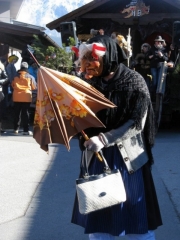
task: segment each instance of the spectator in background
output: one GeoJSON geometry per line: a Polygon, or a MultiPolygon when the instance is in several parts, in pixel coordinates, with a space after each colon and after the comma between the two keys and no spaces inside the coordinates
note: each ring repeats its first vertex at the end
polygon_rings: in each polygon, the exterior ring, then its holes
{"type": "Polygon", "coordinates": [[[160,70],[160,63],[165,61],[168,62],[168,54],[167,49],[163,47],[164,41],[161,36],[157,36],[154,41],[154,46],[152,46],[148,54],[148,58],[150,59],[150,64],[152,79],[153,88],[153,92],[156,92],[157,87],[158,83],[159,76],[160,70]]]}
{"type": "MultiPolygon", "coordinates": [[[[33,61],[35,60],[30,60],[29,63],[28,71],[30,75],[34,78],[35,84],[37,84],[37,73],[38,69],[37,64],[33,61]]],[[[32,91],[32,102],[30,106],[31,107],[35,108],[36,104],[37,96],[37,89],[33,90],[32,91]]]]}
{"type": "Polygon", "coordinates": [[[2,132],[2,114],[3,116],[2,109],[2,105],[4,100],[4,96],[3,91],[1,84],[1,79],[0,82],[0,136],[2,132]]]}
{"type": "Polygon", "coordinates": [[[5,96],[6,92],[4,90],[6,85],[8,85],[9,81],[6,74],[4,67],[4,66],[0,60],[0,135],[5,132],[2,128],[2,122],[5,112],[6,107],[5,96]]]}
{"type": "Polygon", "coordinates": [[[177,51],[176,46],[175,48],[173,44],[170,44],[168,51],[169,62],[170,61],[176,63],[177,59],[177,55],[178,49],[177,51]]]}
{"type": "Polygon", "coordinates": [[[92,30],[91,28],[90,33],[92,36],[100,35],[104,35],[104,30],[102,29],[97,30],[93,29],[92,30]]]}
{"type": "Polygon", "coordinates": [[[30,105],[32,101],[32,90],[34,90],[37,88],[34,79],[28,72],[28,66],[27,62],[22,62],[21,67],[22,68],[18,71],[18,75],[16,76],[12,82],[13,92],[14,112],[14,134],[18,134],[19,129],[21,120],[22,117],[23,127],[23,134],[26,135],[32,135],[32,133],[29,129],[29,111],[30,105]]]}
{"type": "MultiPolygon", "coordinates": [[[[6,73],[7,73],[10,84],[8,92],[11,94],[12,94],[13,88],[12,90],[11,84],[15,76],[17,76],[17,71],[15,65],[15,64],[18,60],[19,59],[16,55],[13,55],[9,56],[8,60],[8,64],[6,66],[6,73]]],[[[13,107],[13,103],[12,98],[11,96],[7,104],[9,108],[10,107],[13,107]]]]}
{"type": "Polygon", "coordinates": [[[8,62],[8,63],[6,67],[6,71],[8,76],[8,78],[10,82],[11,84],[15,76],[17,76],[17,71],[15,66],[15,62],[16,64],[19,58],[15,55],[11,55],[10,57],[9,55],[8,62]]]}
{"type": "Polygon", "coordinates": [[[150,77],[149,77],[151,73],[150,70],[150,59],[148,57],[148,53],[151,48],[151,46],[147,43],[143,43],[141,46],[141,53],[138,53],[135,58],[135,59],[132,63],[132,64],[131,68],[135,68],[135,70],[141,74],[145,80],[150,91],[151,79],[150,77]]]}
{"type": "Polygon", "coordinates": [[[80,78],[82,78],[82,73],[80,65],[76,65],[74,62],[72,70],[70,74],[76,76],[80,78]]]}
{"type": "Polygon", "coordinates": [[[127,66],[129,67],[129,59],[131,58],[132,54],[132,47],[128,45],[128,43],[123,35],[120,34],[116,32],[114,32],[111,34],[111,38],[120,46],[123,51],[124,57],[126,59],[123,63],[127,66]]]}
{"type": "Polygon", "coordinates": [[[33,39],[31,42],[24,47],[21,54],[22,60],[22,62],[27,62],[29,65],[31,60],[32,61],[33,60],[31,54],[29,52],[30,49],[31,53],[33,53],[34,56],[34,50],[32,46],[33,44],[33,39]]]}
{"type": "Polygon", "coordinates": [[[168,49],[167,42],[166,44],[165,39],[162,43],[162,46],[167,49],[168,49]]]}
{"type": "Polygon", "coordinates": [[[38,71],[37,64],[32,60],[30,60],[29,63],[28,71],[30,75],[32,75],[35,79],[36,83],[37,81],[37,69],[38,71]]]}
{"type": "Polygon", "coordinates": [[[1,73],[1,78],[6,79],[8,79],[8,80],[4,85],[3,83],[3,87],[1,88],[3,88],[4,100],[3,106],[4,110],[3,119],[6,119],[6,112],[8,104],[8,95],[9,81],[6,71],[6,68],[7,62],[6,58],[1,58],[0,63],[1,67],[0,65],[1,71],[0,69],[1,73]]]}
{"type": "Polygon", "coordinates": [[[99,29],[99,33],[100,35],[104,35],[104,30],[103,29],[99,29]]]}

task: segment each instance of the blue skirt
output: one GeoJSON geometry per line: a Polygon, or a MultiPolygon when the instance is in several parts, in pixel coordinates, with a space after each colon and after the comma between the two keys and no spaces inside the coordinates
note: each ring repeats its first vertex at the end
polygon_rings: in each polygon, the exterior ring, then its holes
{"type": "MultiPolygon", "coordinates": [[[[129,174],[122,158],[118,149],[116,145],[115,146],[103,149],[103,153],[111,169],[119,169],[122,175],[126,191],[127,200],[123,203],[101,210],[85,215],[80,214],[78,204],[77,194],[75,198],[73,213],[72,218],[72,223],[79,225],[85,228],[85,234],[94,233],[98,232],[111,234],[115,236],[122,236],[128,234],[142,234],[146,233],[150,230],[157,228],[157,226],[162,224],[158,205],[155,192],[150,196],[153,200],[155,197],[155,208],[157,208],[157,211],[155,210],[150,218],[154,221],[155,218],[157,222],[154,226],[150,227],[151,224],[148,223],[149,214],[148,214],[146,201],[147,195],[149,191],[145,191],[144,179],[143,169],[142,168],[138,170],[132,174],[129,174]]],[[[103,172],[104,164],[95,157],[91,162],[89,169],[89,174],[99,174],[103,172]]],[[[150,190],[155,190],[153,186],[150,186],[150,190]]],[[[151,207],[154,209],[154,205],[149,207],[151,213],[151,207]]],[[[153,183],[151,178],[149,182],[153,183]]],[[[149,167],[149,173],[151,175],[149,167]]]]}

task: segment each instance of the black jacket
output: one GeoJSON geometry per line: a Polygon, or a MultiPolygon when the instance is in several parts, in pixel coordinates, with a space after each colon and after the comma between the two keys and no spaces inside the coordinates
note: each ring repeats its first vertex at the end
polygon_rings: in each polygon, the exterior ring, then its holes
{"type": "Polygon", "coordinates": [[[9,85],[9,81],[6,73],[4,69],[3,71],[0,67],[0,86],[2,86],[0,89],[0,91],[3,91],[3,86],[7,85],[8,83],[9,85]]]}
{"type": "Polygon", "coordinates": [[[160,62],[168,61],[168,53],[166,49],[167,48],[163,48],[159,49],[154,46],[149,50],[148,57],[152,55],[154,56],[150,59],[150,67],[152,68],[156,68],[160,67],[160,63],[159,65],[160,62]],[[158,53],[159,50],[163,55],[162,57],[159,57],[157,53],[158,53]]]}

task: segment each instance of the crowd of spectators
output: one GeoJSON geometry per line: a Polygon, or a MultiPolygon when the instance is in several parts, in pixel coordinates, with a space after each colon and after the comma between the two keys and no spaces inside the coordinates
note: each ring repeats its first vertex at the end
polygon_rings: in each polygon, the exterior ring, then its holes
{"type": "Polygon", "coordinates": [[[157,88],[162,78],[161,73],[162,75],[162,70],[161,68],[163,63],[165,63],[167,67],[167,72],[174,68],[175,67],[176,57],[176,52],[172,42],[169,46],[166,42],[161,36],[157,36],[154,40],[154,44],[152,45],[151,45],[147,43],[143,43],[141,47],[141,53],[137,54],[132,62],[131,68],[132,68],[139,72],[144,78],[145,79],[148,86],[149,90],[150,91],[152,100],[155,101],[156,97],[156,94],[158,90],[157,88]]]}
{"type": "MultiPolygon", "coordinates": [[[[153,99],[156,93],[158,83],[160,76],[161,63],[166,62],[168,67],[172,69],[175,65],[176,59],[176,53],[175,48],[173,44],[167,45],[165,40],[161,36],[157,36],[154,40],[153,46],[146,42],[141,45],[140,52],[135,56],[133,56],[133,51],[132,46],[128,46],[128,42],[126,41],[125,37],[120,34],[116,32],[113,32],[110,37],[121,47],[124,59],[131,59],[131,63],[129,67],[135,70],[141,74],[145,80],[149,89],[153,101],[153,99]]],[[[7,60],[1,57],[0,68],[0,99],[1,103],[0,118],[0,125],[1,133],[5,132],[2,128],[2,119],[6,119],[6,113],[7,108],[14,108],[14,104],[13,95],[14,87],[13,82],[15,77],[19,75],[20,71],[17,71],[15,65],[19,59],[16,55],[10,55],[7,60]],[[4,81],[5,78],[8,81],[4,81]]],[[[28,50],[27,49],[31,48],[31,42],[29,46],[28,44],[23,50],[21,55],[22,57],[22,63],[27,63],[28,69],[27,67],[26,71],[32,77],[33,81],[37,82],[37,65],[32,58],[28,50]]],[[[81,78],[83,78],[83,74],[80,67],[73,63],[71,74],[81,78]]],[[[96,35],[105,35],[105,31],[102,29],[96,31],[96,35]]],[[[36,90],[32,87],[31,92],[32,94],[36,94],[36,90]]],[[[14,132],[19,132],[15,127],[14,132]]],[[[126,61],[122,62],[127,65],[126,61]]]]}
{"type": "Polygon", "coordinates": [[[19,59],[15,54],[9,56],[7,60],[4,57],[0,58],[0,134],[7,133],[3,126],[3,124],[7,119],[8,112],[11,111],[11,116],[13,124],[13,133],[18,134],[22,124],[23,130],[23,135],[32,135],[32,133],[29,129],[29,125],[30,119],[29,110],[31,105],[33,93],[36,93],[37,89],[37,66],[35,62],[31,59],[27,60],[29,63],[22,61],[21,65],[19,70],[16,69],[15,65],[19,59]]]}

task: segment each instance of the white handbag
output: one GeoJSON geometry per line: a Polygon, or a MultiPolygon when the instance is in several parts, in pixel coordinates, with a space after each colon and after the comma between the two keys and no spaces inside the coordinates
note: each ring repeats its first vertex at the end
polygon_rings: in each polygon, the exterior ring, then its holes
{"type": "Polygon", "coordinates": [[[105,159],[102,154],[102,151],[100,151],[101,154],[105,164],[104,173],[103,173],[99,175],[89,175],[88,173],[87,162],[87,151],[86,149],[83,153],[82,157],[82,161],[84,161],[85,171],[84,177],[76,180],[76,186],[77,194],[79,205],[79,210],[81,214],[87,214],[91,212],[106,208],[120,203],[126,201],[126,194],[123,181],[120,173],[118,169],[112,170],[109,167],[105,159]]]}

